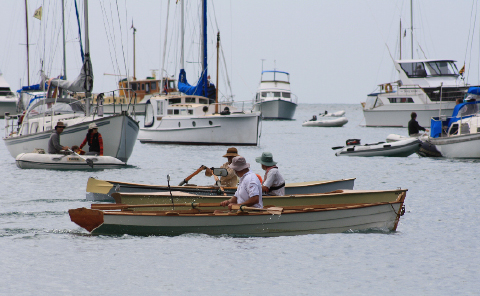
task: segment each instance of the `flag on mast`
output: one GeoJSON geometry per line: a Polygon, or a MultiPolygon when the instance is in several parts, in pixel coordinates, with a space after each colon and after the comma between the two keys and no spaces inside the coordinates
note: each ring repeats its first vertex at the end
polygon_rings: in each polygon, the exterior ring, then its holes
{"type": "Polygon", "coordinates": [[[42,19],[42,6],[41,6],[36,10],[35,11],[33,17],[34,17],[40,20],[42,19]]]}
{"type": "Polygon", "coordinates": [[[465,71],[465,63],[461,69],[460,68],[459,74],[463,76],[463,75],[465,71]]]}

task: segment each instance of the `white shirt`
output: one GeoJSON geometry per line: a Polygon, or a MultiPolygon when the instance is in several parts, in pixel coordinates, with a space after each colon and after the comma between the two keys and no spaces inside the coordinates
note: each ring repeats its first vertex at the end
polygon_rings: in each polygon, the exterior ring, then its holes
{"type": "Polygon", "coordinates": [[[240,178],[238,186],[236,191],[234,195],[237,199],[237,204],[241,204],[245,202],[249,199],[254,196],[259,196],[259,202],[252,206],[259,208],[263,208],[262,194],[261,185],[259,180],[257,176],[252,171],[248,171],[247,173],[240,178]]]}
{"type": "MultiPolygon", "coordinates": [[[[283,177],[280,173],[278,169],[279,168],[273,168],[269,170],[267,174],[266,179],[263,184],[265,186],[269,188],[274,187],[280,186],[281,184],[285,183],[285,181],[283,177]]],[[[268,192],[269,195],[282,196],[286,195],[285,194],[285,187],[276,190],[272,190],[268,192]]]]}

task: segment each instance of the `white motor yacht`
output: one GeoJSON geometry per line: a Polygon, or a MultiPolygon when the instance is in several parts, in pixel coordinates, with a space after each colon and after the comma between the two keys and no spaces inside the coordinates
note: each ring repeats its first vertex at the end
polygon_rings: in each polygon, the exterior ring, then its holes
{"type": "Polygon", "coordinates": [[[453,60],[439,60],[426,59],[422,60],[394,60],[395,67],[399,74],[399,81],[381,84],[378,91],[368,95],[366,102],[362,104],[366,127],[407,127],[412,112],[417,112],[417,120],[422,127],[430,127],[430,118],[439,115],[451,116],[457,99],[463,99],[470,87],[459,73],[453,60]]]}
{"type": "Polygon", "coordinates": [[[263,119],[291,120],[295,113],[297,105],[297,99],[296,95],[292,94],[290,90],[290,74],[286,72],[273,70],[275,71],[262,71],[261,80],[255,99],[253,107],[254,111],[262,112],[263,119]],[[284,78],[279,79],[279,76],[284,78]]]}
{"type": "Polygon", "coordinates": [[[0,70],[0,118],[3,118],[5,113],[14,114],[18,113],[17,112],[17,97],[11,90],[10,86],[4,78],[2,73],[0,70]]]}

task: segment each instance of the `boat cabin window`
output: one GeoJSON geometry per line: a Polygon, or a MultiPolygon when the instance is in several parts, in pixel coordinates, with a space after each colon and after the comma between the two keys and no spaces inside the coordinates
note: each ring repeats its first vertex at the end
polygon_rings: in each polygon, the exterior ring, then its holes
{"type": "Polygon", "coordinates": [[[414,103],[412,98],[388,98],[390,103],[414,103]]]}
{"type": "Polygon", "coordinates": [[[150,88],[149,85],[151,84],[147,83],[146,82],[145,86],[146,93],[148,93],[150,92],[150,88]]]}
{"type": "Polygon", "coordinates": [[[193,110],[189,109],[187,111],[189,115],[193,115],[193,110]]]}
{"type": "Polygon", "coordinates": [[[263,97],[267,97],[268,92],[267,94],[267,92],[262,92],[261,95],[263,97]]]}
{"type": "Polygon", "coordinates": [[[185,103],[195,103],[195,98],[193,97],[186,97],[185,99],[185,103]]]}
{"type": "Polygon", "coordinates": [[[172,104],[176,104],[181,103],[181,98],[172,98],[168,100],[170,106],[171,103],[172,104]]]}
{"type": "Polygon", "coordinates": [[[138,85],[136,83],[132,83],[131,85],[131,89],[134,91],[136,91],[138,89],[138,85]]]}
{"type": "Polygon", "coordinates": [[[279,92],[274,92],[273,95],[275,97],[281,97],[281,93],[279,92]]]}
{"type": "Polygon", "coordinates": [[[475,102],[474,104],[468,104],[462,107],[458,112],[458,117],[463,117],[476,114],[478,111],[478,106],[475,102]]]}
{"type": "Polygon", "coordinates": [[[38,122],[33,122],[30,128],[30,134],[35,133],[39,132],[38,131],[38,126],[39,126],[38,122]]]}
{"type": "Polygon", "coordinates": [[[291,94],[286,92],[283,92],[282,95],[283,98],[291,98],[291,94]]]}
{"type": "Polygon", "coordinates": [[[11,92],[11,89],[7,87],[0,87],[0,95],[6,96],[13,95],[13,92],[11,92]]]}
{"type": "Polygon", "coordinates": [[[431,76],[447,76],[458,75],[457,70],[456,72],[456,67],[453,62],[445,61],[437,61],[435,62],[427,62],[426,64],[431,76]]]}
{"type": "Polygon", "coordinates": [[[156,84],[157,86],[156,82],[151,82],[151,88],[152,90],[156,90],[157,87],[156,84]]]}
{"type": "Polygon", "coordinates": [[[199,98],[199,104],[208,104],[208,100],[206,99],[199,98]]]}
{"type": "Polygon", "coordinates": [[[418,78],[430,76],[457,76],[459,75],[455,65],[453,61],[433,61],[429,62],[424,62],[400,63],[401,68],[403,69],[409,78],[418,78]]]}
{"type": "Polygon", "coordinates": [[[141,86],[142,88],[140,89],[145,90],[145,84],[142,83],[141,86]]]}

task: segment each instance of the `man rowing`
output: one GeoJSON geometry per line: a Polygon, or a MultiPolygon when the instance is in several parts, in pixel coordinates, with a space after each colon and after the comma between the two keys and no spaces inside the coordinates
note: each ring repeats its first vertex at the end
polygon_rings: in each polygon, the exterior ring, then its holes
{"type": "MultiPolygon", "coordinates": [[[[221,183],[222,188],[223,187],[236,187],[238,182],[238,179],[236,174],[235,176],[235,171],[231,168],[228,166],[232,163],[232,159],[237,156],[239,156],[236,148],[232,147],[227,149],[227,153],[222,156],[227,158],[227,162],[223,164],[220,168],[224,168],[227,169],[228,175],[224,177],[223,175],[220,179],[221,183]]],[[[213,175],[213,173],[211,169],[207,168],[204,175],[209,177],[213,175]]]]}

